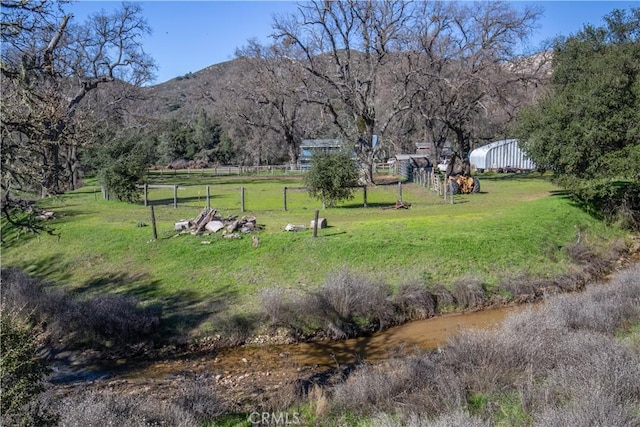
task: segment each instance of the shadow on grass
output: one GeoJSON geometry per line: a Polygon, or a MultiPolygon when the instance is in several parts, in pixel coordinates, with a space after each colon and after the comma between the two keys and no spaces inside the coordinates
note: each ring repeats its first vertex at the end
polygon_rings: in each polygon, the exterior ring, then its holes
{"type": "Polygon", "coordinates": [[[545,176],[539,173],[534,172],[532,173],[515,173],[493,174],[480,174],[474,175],[481,180],[496,181],[516,181],[525,180],[550,178],[550,175],[545,176]]]}
{"type": "MultiPolygon", "coordinates": [[[[391,207],[395,206],[395,201],[393,202],[384,203],[380,202],[368,203],[367,204],[366,208],[371,208],[373,209],[378,208],[391,207]]],[[[351,203],[338,206],[338,208],[343,209],[362,209],[364,208],[364,204],[362,202],[358,203],[353,202],[355,203],[351,203]]]]}
{"type": "Polygon", "coordinates": [[[75,298],[88,299],[104,295],[117,294],[133,298],[143,306],[151,306],[161,309],[161,327],[157,335],[159,342],[169,342],[197,328],[213,315],[224,312],[228,306],[234,303],[238,297],[237,291],[230,286],[220,287],[211,295],[204,297],[189,289],[166,290],[161,281],[148,275],[126,272],[115,272],[96,276],[74,287],[71,283],[73,269],[58,253],[42,258],[36,262],[14,266],[41,280],[48,286],[68,292],[75,298]]]}
{"type": "Polygon", "coordinates": [[[40,279],[47,283],[57,287],[56,283],[62,283],[70,281],[72,270],[61,254],[53,254],[39,259],[35,262],[19,264],[15,267],[27,273],[32,276],[40,279]]]}
{"type": "Polygon", "coordinates": [[[148,274],[134,274],[127,272],[117,272],[92,278],[74,289],[73,293],[79,297],[91,296],[115,293],[133,298],[143,305],[156,306],[162,310],[162,326],[158,337],[163,341],[170,341],[197,328],[210,317],[223,311],[238,298],[237,290],[227,286],[219,288],[212,296],[204,298],[192,290],[184,289],[169,291],[164,289],[160,280],[151,278],[148,274]]]}
{"type": "Polygon", "coordinates": [[[319,234],[319,237],[330,237],[347,234],[347,232],[345,231],[340,231],[342,232],[338,232],[323,234],[325,233],[319,234]]]}
{"type": "Polygon", "coordinates": [[[571,198],[571,192],[567,190],[553,190],[555,191],[550,191],[550,194],[553,196],[569,199],[571,198]]]}

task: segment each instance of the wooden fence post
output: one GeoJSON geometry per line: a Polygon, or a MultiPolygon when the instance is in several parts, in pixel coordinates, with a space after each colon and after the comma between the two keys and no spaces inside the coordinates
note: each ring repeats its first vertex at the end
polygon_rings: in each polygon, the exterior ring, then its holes
{"type": "Polygon", "coordinates": [[[148,206],[148,185],[146,182],[144,185],[144,206],[148,206]]]}
{"type": "Polygon", "coordinates": [[[365,184],[363,187],[363,201],[365,209],[367,206],[368,208],[367,197],[367,187],[365,184]]]}
{"type": "Polygon", "coordinates": [[[174,207],[175,208],[177,208],[178,199],[177,197],[177,193],[178,185],[174,185],[173,188],[174,207]]]}
{"type": "Polygon", "coordinates": [[[444,186],[443,187],[444,199],[446,202],[447,198],[447,183],[448,181],[445,176],[444,186]]]}
{"type": "Polygon", "coordinates": [[[241,212],[244,213],[245,211],[245,188],[243,187],[242,186],[240,190],[241,204],[241,212]]]}
{"type": "Polygon", "coordinates": [[[284,207],[284,211],[287,211],[287,186],[283,187],[283,197],[284,207]]]}
{"type": "Polygon", "coordinates": [[[315,238],[317,237],[317,233],[319,217],[319,210],[315,210],[314,217],[313,233],[313,237],[315,238]]]}
{"type": "Polygon", "coordinates": [[[398,199],[401,203],[403,201],[402,198],[403,198],[402,193],[402,183],[400,180],[398,183],[398,199]]]}
{"type": "Polygon", "coordinates": [[[206,197],[207,209],[210,209],[211,205],[210,204],[210,187],[208,184],[206,187],[206,197]]]}
{"type": "Polygon", "coordinates": [[[151,221],[152,225],[153,235],[154,240],[157,240],[157,232],[156,221],[153,204],[150,208],[151,221]]]}

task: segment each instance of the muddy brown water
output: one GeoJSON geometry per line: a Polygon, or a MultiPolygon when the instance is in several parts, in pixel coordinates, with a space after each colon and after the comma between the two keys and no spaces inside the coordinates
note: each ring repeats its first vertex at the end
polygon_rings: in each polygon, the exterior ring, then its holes
{"type": "Polygon", "coordinates": [[[410,322],[368,336],[339,341],[302,343],[279,345],[239,347],[221,351],[217,353],[183,358],[146,361],[131,361],[123,360],[107,369],[101,368],[103,376],[95,379],[113,378],[132,380],[153,379],[168,379],[189,375],[207,374],[213,376],[269,374],[271,372],[311,370],[320,371],[357,363],[381,361],[395,355],[407,354],[418,349],[434,349],[446,343],[448,339],[467,329],[491,328],[499,325],[508,314],[524,309],[522,306],[508,306],[499,308],[473,312],[447,314],[424,320],[410,322]]]}

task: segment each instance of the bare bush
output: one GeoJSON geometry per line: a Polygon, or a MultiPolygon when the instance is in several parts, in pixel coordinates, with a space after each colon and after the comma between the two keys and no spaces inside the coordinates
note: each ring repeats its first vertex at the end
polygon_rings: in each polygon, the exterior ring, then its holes
{"type": "Polygon", "coordinates": [[[347,409],[364,414],[370,414],[382,410],[391,410],[400,407],[407,411],[418,411],[424,414],[437,414],[447,411],[455,411],[461,409],[465,401],[465,393],[464,386],[452,371],[435,363],[427,354],[410,356],[400,359],[394,359],[382,365],[366,365],[360,368],[343,383],[335,388],[332,403],[333,409],[338,411],[347,409]]]}
{"type": "Polygon", "coordinates": [[[428,288],[431,293],[435,296],[436,304],[436,312],[441,313],[454,308],[457,302],[456,302],[455,298],[449,289],[441,284],[431,284],[428,288]]]}
{"type": "Polygon", "coordinates": [[[107,295],[85,299],[73,298],[63,291],[54,289],[21,271],[13,269],[3,269],[1,274],[3,287],[2,298],[3,305],[18,310],[37,324],[46,325],[46,331],[52,342],[59,342],[65,345],[119,345],[132,343],[146,338],[158,328],[160,323],[160,309],[156,307],[140,307],[135,299],[120,295],[107,295]]]}
{"type": "Polygon", "coordinates": [[[590,274],[589,278],[600,277],[610,271],[612,264],[620,255],[623,249],[618,242],[606,253],[599,252],[591,245],[583,241],[576,242],[567,244],[564,248],[568,255],[571,261],[583,267],[585,273],[590,274]]]}
{"type": "Polygon", "coordinates": [[[424,319],[432,317],[436,314],[436,297],[428,290],[426,286],[415,283],[407,283],[399,286],[397,292],[393,295],[392,302],[396,308],[400,320],[411,320],[424,319]]]}
{"type": "Polygon", "coordinates": [[[337,339],[355,335],[362,326],[369,327],[376,325],[376,329],[381,329],[393,322],[395,315],[393,306],[389,300],[389,290],[384,286],[374,282],[363,276],[359,276],[346,271],[341,271],[336,274],[328,277],[324,285],[316,292],[310,296],[311,300],[310,307],[315,307],[314,312],[319,319],[324,319],[325,329],[333,338],[337,339]]]}
{"type": "Polygon", "coordinates": [[[453,282],[451,292],[459,308],[465,309],[469,309],[481,307],[486,301],[486,294],[481,280],[473,277],[464,277],[453,282]]]}
{"type": "Polygon", "coordinates": [[[428,381],[432,380],[435,374],[435,365],[425,358],[409,358],[405,360],[394,359],[387,363],[380,365],[363,365],[347,379],[345,383],[334,389],[333,404],[336,409],[348,409],[362,413],[370,413],[376,410],[390,410],[404,401],[407,393],[414,391],[428,381]]]}
{"type": "Polygon", "coordinates": [[[180,408],[188,413],[199,424],[212,421],[224,414],[226,409],[223,403],[218,397],[214,391],[213,386],[210,382],[204,379],[196,379],[183,386],[179,397],[175,400],[175,404],[180,408]]]}
{"type": "Polygon", "coordinates": [[[60,415],[59,423],[60,427],[77,427],[94,426],[117,427],[147,427],[152,426],[191,427],[199,425],[195,418],[177,405],[146,396],[124,395],[117,395],[112,393],[92,391],[78,394],[64,398],[58,405],[56,412],[60,415]]]}
{"type": "Polygon", "coordinates": [[[214,316],[211,320],[216,331],[226,338],[231,345],[239,345],[245,343],[247,339],[251,337],[257,329],[260,323],[259,315],[254,314],[240,314],[218,315],[214,316]]]}
{"type": "Polygon", "coordinates": [[[408,415],[401,414],[393,416],[384,413],[376,415],[372,420],[373,425],[380,427],[449,427],[453,426],[460,427],[490,427],[490,423],[477,417],[471,416],[467,411],[458,411],[451,413],[442,415],[432,419],[425,417],[415,413],[411,413],[408,415]]]}
{"type": "Polygon", "coordinates": [[[580,396],[563,405],[547,407],[542,413],[536,416],[533,425],[538,426],[567,426],[571,425],[582,426],[602,426],[637,427],[640,423],[640,417],[637,413],[637,408],[630,404],[620,405],[615,398],[608,395],[598,388],[592,388],[581,386],[580,396]]]}
{"type": "Polygon", "coordinates": [[[294,330],[300,330],[305,324],[305,302],[303,297],[299,294],[280,288],[270,288],[262,291],[260,295],[260,303],[261,311],[269,324],[274,327],[287,327],[294,330]]]}
{"type": "Polygon", "coordinates": [[[532,302],[536,299],[536,295],[538,288],[534,279],[525,275],[521,275],[514,277],[506,277],[501,279],[498,285],[498,288],[509,294],[509,295],[514,302],[521,303],[532,302]]]}
{"type": "Polygon", "coordinates": [[[553,297],[544,303],[508,317],[500,329],[489,331],[465,331],[453,338],[441,352],[399,359],[380,365],[360,367],[342,384],[336,386],[330,404],[334,412],[347,411],[363,414],[376,414],[375,425],[481,425],[486,421],[490,424],[515,405],[526,419],[535,421],[535,425],[637,425],[640,420],[637,410],[640,400],[640,355],[635,348],[616,337],[617,333],[640,320],[640,266],[635,266],[613,278],[610,285],[589,286],[584,293],[553,297]],[[475,393],[491,396],[490,405],[483,413],[486,420],[476,419],[465,414],[466,400],[475,393]],[[394,415],[379,415],[380,410],[394,415]]]}

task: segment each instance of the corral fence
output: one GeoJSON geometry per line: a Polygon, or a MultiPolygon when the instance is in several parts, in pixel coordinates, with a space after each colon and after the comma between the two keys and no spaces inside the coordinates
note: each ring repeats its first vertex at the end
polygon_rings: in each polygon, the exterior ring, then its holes
{"type": "MultiPolygon", "coordinates": [[[[144,206],[150,206],[149,194],[149,190],[154,189],[169,189],[173,190],[173,207],[177,208],[179,204],[178,190],[186,190],[186,187],[182,187],[178,185],[167,185],[145,184],[141,184],[136,186],[143,191],[143,200],[144,206]]],[[[283,198],[282,199],[282,206],[284,211],[288,210],[288,192],[298,190],[307,191],[309,188],[302,186],[284,186],[282,189],[283,198]]],[[[245,212],[246,189],[243,185],[239,190],[240,206],[241,212],[245,212]]],[[[204,186],[206,207],[211,209],[211,186],[209,185],[204,186]]],[[[367,194],[367,185],[355,187],[356,188],[361,188],[363,196],[363,207],[368,207],[367,194]]],[[[400,183],[399,193],[401,198],[402,189],[400,183]]]]}
{"type": "Polygon", "coordinates": [[[183,175],[208,176],[250,175],[277,175],[293,173],[298,174],[303,171],[297,166],[285,165],[240,166],[242,165],[225,165],[208,168],[159,168],[150,170],[151,173],[161,176],[183,175]]]}
{"type": "Polygon", "coordinates": [[[448,201],[452,204],[454,204],[454,194],[450,190],[449,186],[446,183],[446,179],[444,174],[436,171],[434,168],[430,168],[426,169],[422,168],[414,171],[413,176],[413,182],[435,192],[446,201],[448,201]]]}
{"type": "MultiPolygon", "coordinates": [[[[241,175],[272,175],[301,174],[308,170],[308,166],[302,165],[267,165],[253,166],[231,165],[226,165],[207,168],[160,168],[150,169],[150,173],[162,176],[186,175],[205,176],[218,176],[241,175]]],[[[374,173],[392,173],[392,167],[387,163],[376,163],[374,166],[374,173]]]]}

